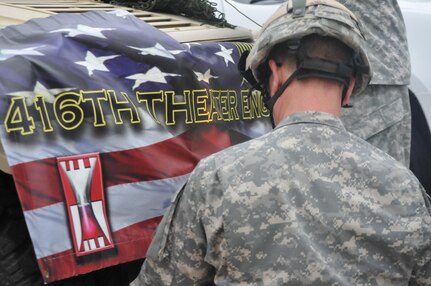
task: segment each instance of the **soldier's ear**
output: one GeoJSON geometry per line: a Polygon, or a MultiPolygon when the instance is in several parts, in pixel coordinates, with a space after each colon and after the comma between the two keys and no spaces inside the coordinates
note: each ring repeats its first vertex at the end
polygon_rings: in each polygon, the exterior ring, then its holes
{"type": "Polygon", "coordinates": [[[282,73],[283,71],[280,65],[273,59],[268,60],[268,65],[271,71],[271,73],[268,79],[268,88],[271,96],[278,90],[283,83],[283,77],[282,73]]]}

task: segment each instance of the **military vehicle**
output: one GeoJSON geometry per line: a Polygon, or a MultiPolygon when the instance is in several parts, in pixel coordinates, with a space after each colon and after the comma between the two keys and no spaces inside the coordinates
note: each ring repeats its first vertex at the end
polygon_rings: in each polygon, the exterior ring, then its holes
{"type": "MultiPolygon", "coordinates": [[[[106,271],[101,270],[82,275],[69,269],[67,274],[60,273],[55,278],[47,271],[41,273],[35,254],[23,214],[23,204],[18,197],[16,188],[20,183],[14,182],[13,171],[9,165],[2,145],[0,145],[0,271],[0,285],[26,286],[42,285],[43,281],[51,283],[61,277],[60,281],[55,281],[53,285],[125,285],[131,280],[142,262],[127,264],[122,268],[108,267],[106,271]],[[78,276],[63,280],[62,279],[74,275],[78,276]],[[124,272],[130,273],[124,276],[124,272]]],[[[105,3],[101,1],[82,0],[0,0],[0,28],[10,27],[16,25],[20,25],[30,20],[46,18],[58,14],[81,14],[92,11],[104,11],[109,12],[121,10],[129,12],[139,19],[170,36],[180,43],[189,43],[235,42],[250,43],[252,39],[251,31],[243,28],[233,27],[222,27],[206,23],[201,20],[195,20],[185,15],[181,16],[171,14],[148,11],[105,3]]],[[[4,55],[14,53],[9,50],[0,49],[0,62],[10,58],[4,55]]],[[[32,233],[40,240],[46,240],[50,233],[32,233]]],[[[51,183],[47,178],[45,182],[47,186],[51,183]]],[[[63,269],[58,263],[59,269],[63,269]]],[[[82,259],[75,256],[77,260],[82,259]]],[[[19,52],[14,55],[19,56],[19,52]]],[[[69,268],[73,268],[72,264],[69,268]]]]}
{"type": "MultiPolygon", "coordinates": [[[[97,271],[91,270],[86,274],[74,273],[70,272],[57,274],[62,279],[53,278],[52,273],[41,271],[40,258],[36,259],[35,253],[23,213],[23,205],[16,190],[16,186],[21,187],[14,179],[2,145],[0,144],[0,274],[0,285],[26,286],[31,285],[42,285],[44,281],[54,285],[126,285],[133,279],[140,267],[142,260],[120,264],[121,265],[110,264],[97,271]]],[[[129,12],[139,19],[170,36],[180,43],[191,46],[196,43],[242,42],[244,48],[253,41],[252,31],[247,29],[223,24],[216,25],[214,19],[209,22],[202,19],[193,19],[185,14],[179,15],[151,11],[105,3],[109,1],[74,0],[0,0],[0,28],[18,25],[34,19],[45,18],[59,14],[81,14],[93,11],[104,11],[111,12],[120,10],[129,12]]],[[[422,134],[427,133],[428,138],[429,129],[423,112],[420,110],[412,115],[421,117],[425,127],[421,129],[414,129],[414,132],[422,134]]],[[[209,73],[205,75],[203,71],[199,78],[209,81],[213,75],[209,73]]],[[[42,234],[33,231],[33,236],[40,236],[39,240],[45,240],[42,234]]],[[[3,59],[2,54],[12,53],[0,49],[0,63],[3,59]]],[[[427,172],[427,168],[423,166],[418,166],[414,168],[427,172]]],[[[421,142],[421,146],[430,146],[428,141],[421,142]]],[[[223,1],[227,10],[229,1],[223,1]]],[[[30,225],[30,229],[34,230],[36,226],[30,225]]],[[[50,180],[45,180],[46,184],[50,184],[50,180]]],[[[78,261],[83,258],[75,257],[78,261]]],[[[166,3],[170,1],[159,1],[166,3]]],[[[216,13],[218,11],[209,9],[216,13]]]]}

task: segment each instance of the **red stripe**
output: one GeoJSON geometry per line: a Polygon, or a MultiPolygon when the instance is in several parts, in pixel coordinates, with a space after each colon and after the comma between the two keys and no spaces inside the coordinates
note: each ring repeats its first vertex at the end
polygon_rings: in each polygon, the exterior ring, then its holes
{"type": "Polygon", "coordinates": [[[72,249],[39,259],[38,263],[44,278],[47,283],[86,273],[111,266],[139,259],[144,258],[150,244],[156,228],[162,217],[158,217],[122,229],[112,234],[115,242],[115,249],[104,251],[90,255],[77,258],[72,249]]]}
{"type": "MultiPolygon", "coordinates": [[[[186,174],[191,172],[200,159],[232,145],[228,130],[221,130],[215,125],[210,126],[206,125],[191,130],[179,136],[145,147],[121,151],[100,154],[105,187],[136,182],[163,179],[186,174]]],[[[16,185],[24,211],[34,209],[65,201],[56,163],[56,158],[47,158],[47,159],[16,165],[12,167],[16,185]]]]}

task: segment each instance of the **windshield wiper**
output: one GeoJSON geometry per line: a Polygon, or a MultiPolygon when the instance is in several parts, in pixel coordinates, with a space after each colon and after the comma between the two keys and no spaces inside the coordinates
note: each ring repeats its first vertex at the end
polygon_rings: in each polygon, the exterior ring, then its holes
{"type": "Polygon", "coordinates": [[[251,0],[250,3],[250,4],[254,4],[260,2],[265,1],[267,0],[251,0]]]}

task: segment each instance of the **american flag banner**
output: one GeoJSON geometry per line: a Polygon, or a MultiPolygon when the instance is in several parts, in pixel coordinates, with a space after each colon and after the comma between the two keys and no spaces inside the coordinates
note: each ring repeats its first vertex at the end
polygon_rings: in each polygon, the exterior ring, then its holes
{"type": "Polygon", "coordinates": [[[183,44],[124,11],[60,14],[42,19],[35,19],[20,25],[0,29],[0,137],[11,169],[40,268],[46,283],[145,257],[146,252],[161,217],[169,206],[173,195],[186,181],[188,176],[200,159],[230,146],[261,135],[271,129],[268,112],[258,95],[249,93],[250,86],[238,71],[237,64],[241,54],[251,46],[245,43],[197,43],[183,44]]]}

